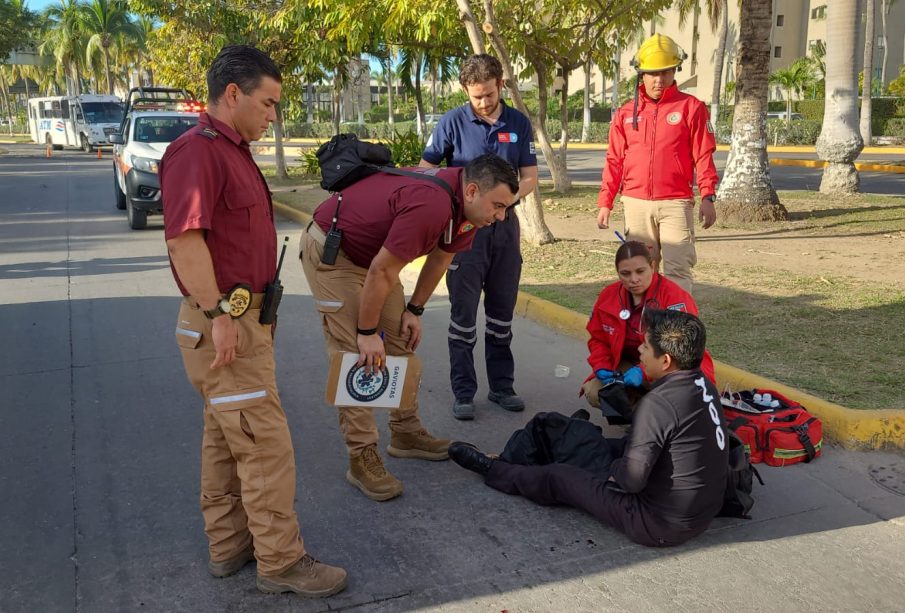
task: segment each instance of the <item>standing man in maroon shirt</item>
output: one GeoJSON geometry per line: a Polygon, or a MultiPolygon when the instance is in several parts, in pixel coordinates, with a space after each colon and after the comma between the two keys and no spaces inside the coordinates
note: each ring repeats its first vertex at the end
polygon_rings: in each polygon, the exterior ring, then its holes
{"type": "Polygon", "coordinates": [[[292,441],[276,387],[272,325],[259,323],[264,289],[276,274],[276,238],[269,189],[250,153],[248,142],[259,139],[275,116],[275,107],[281,96],[281,72],[266,54],[250,46],[229,46],[222,49],[208,71],[209,111],[201,114],[198,126],[177,139],[168,149],[161,163],[161,182],[164,206],[165,236],[175,279],[184,297],[175,330],[188,378],[204,398],[204,423],[201,464],[201,505],[210,552],[209,571],[216,577],[229,576],[257,557],[257,589],[273,593],[292,591],[308,597],[326,597],[345,589],[347,571],[320,563],[305,552],[294,507],[296,477],[292,441]]]}
{"type": "MultiPolygon", "coordinates": [[[[455,254],[471,247],[477,229],[505,219],[508,208],[514,204],[519,189],[518,176],[506,160],[493,154],[485,154],[458,168],[438,169],[409,169],[429,176],[423,179],[379,172],[346,188],[319,205],[302,239],[302,265],[321,317],[329,357],[341,351],[359,353],[359,363],[375,369],[388,355],[406,357],[420,374],[420,364],[414,352],[421,340],[421,313],[455,254]],[[398,275],[406,264],[423,255],[428,255],[408,304],[398,275]],[[342,233],[339,252],[325,258],[325,237],[334,230],[342,233]],[[446,187],[428,180],[431,176],[446,182],[446,187]]],[[[377,450],[378,432],[371,407],[338,407],[340,427],[351,459],[346,479],[372,500],[385,501],[402,494],[402,483],[387,471],[377,450]]],[[[392,435],[387,451],[394,457],[445,461],[450,440],[434,438],[421,423],[416,402],[390,411],[389,424],[392,435]]]]}

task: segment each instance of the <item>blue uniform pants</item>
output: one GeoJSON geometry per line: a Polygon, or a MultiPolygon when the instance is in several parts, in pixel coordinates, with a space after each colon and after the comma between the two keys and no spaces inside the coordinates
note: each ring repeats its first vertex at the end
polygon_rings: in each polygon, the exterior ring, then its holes
{"type": "Polygon", "coordinates": [[[487,377],[491,391],[513,393],[514,361],[510,345],[512,338],[511,328],[518,291],[522,262],[520,250],[520,229],[517,216],[512,212],[506,220],[478,230],[471,250],[457,253],[449,268],[446,279],[451,307],[451,318],[448,333],[451,387],[456,400],[471,401],[478,389],[473,356],[473,349],[477,339],[477,313],[482,291],[484,294],[485,328],[485,354],[487,377]]]}

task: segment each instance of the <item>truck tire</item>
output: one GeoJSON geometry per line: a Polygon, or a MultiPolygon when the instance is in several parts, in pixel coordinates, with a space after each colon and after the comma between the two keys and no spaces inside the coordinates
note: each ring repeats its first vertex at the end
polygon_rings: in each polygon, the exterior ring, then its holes
{"type": "Polygon", "coordinates": [[[133,205],[130,197],[126,194],[126,203],[127,215],[130,228],[134,230],[138,230],[145,229],[147,225],[147,212],[142,210],[137,210],[133,205]]]}
{"type": "Polygon", "coordinates": [[[118,183],[116,163],[114,161],[113,168],[113,185],[115,197],[116,207],[119,210],[126,210],[126,197],[120,188],[118,183]]]}
{"type": "Polygon", "coordinates": [[[85,134],[81,134],[80,137],[81,148],[83,152],[93,152],[94,148],[89,142],[85,134]]]}

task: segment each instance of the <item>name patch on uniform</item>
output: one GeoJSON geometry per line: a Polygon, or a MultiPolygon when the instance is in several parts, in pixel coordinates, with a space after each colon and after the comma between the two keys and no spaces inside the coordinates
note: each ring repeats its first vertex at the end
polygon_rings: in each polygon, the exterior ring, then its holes
{"type": "Polygon", "coordinates": [[[511,132],[498,132],[498,141],[504,143],[515,143],[518,141],[518,137],[517,133],[511,132]]]}
{"type": "Polygon", "coordinates": [[[461,235],[470,231],[476,227],[470,222],[463,222],[460,226],[457,234],[461,235]]]}
{"type": "Polygon", "coordinates": [[[681,121],[682,117],[681,113],[677,112],[672,112],[667,117],[667,122],[671,125],[677,125],[681,121]]]}
{"type": "MultiPolygon", "coordinates": [[[[630,117],[623,120],[624,125],[625,124],[629,124],[633,122],[633,118],[630,117]]],[[[643,121],[645,117],[641,116],[638,116],[637,119],[639,123],[643,121]]]]}
{"type": "Polygon", "coordinates": [[[672,310],[676,311],[687,312],[685,303],[678,303],[671,305],[667,306],[667,310],[672,310]]]}
{"type": "Polygon", "coordinates": [[[535,144],[533,141],[529,143],[529,153],[531,154],[535,154],[536,152],[535,148],[535,144]]]}
{"type": "Polygon", "coordinates": [[[218,132],[211,128],[204,128],[201,132],[202,135],[212,140],[219,136],[218,132]]]}

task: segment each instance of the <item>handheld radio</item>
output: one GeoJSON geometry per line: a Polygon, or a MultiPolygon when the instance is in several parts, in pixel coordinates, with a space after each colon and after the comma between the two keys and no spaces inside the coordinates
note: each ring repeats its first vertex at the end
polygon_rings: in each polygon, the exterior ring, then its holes
{"type": "Polygon", "coordinates": [[[276,320],[277,312],[283,293],[283,287],[279,277],[289,238],[285,236],[274,280],[266,285],[264,298],[259,319],[259,323],[264,324],[273,324],[276,320]]]}

